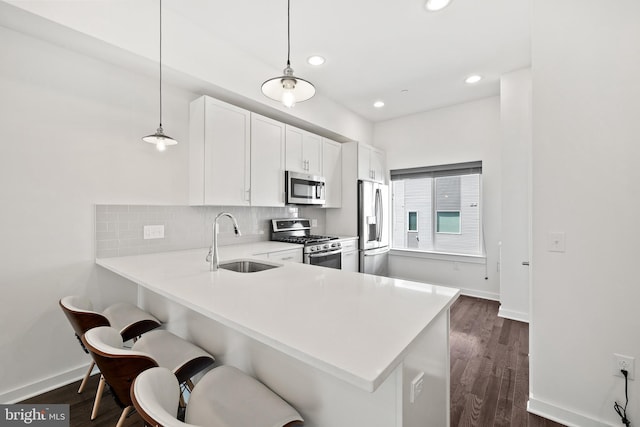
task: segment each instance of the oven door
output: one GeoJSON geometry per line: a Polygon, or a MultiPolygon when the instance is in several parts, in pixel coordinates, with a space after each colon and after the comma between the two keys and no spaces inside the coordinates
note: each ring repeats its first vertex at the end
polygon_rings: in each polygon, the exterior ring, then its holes
{"type": "Polygon", "coordinates": [[[341,269],[342,267],[341,258],[342,260],[342,250],[340,249],[338,250],[307,254],[304,255],[304,262],[308,264],[332,268],[341,269]]]}

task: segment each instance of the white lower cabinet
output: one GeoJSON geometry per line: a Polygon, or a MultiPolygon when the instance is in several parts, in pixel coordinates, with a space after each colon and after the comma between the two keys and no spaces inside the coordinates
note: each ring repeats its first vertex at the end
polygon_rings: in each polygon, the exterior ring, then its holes
{"type": "Polygon", "coordinates": [[[342,266],[343,271],[359,272],[359,259],[358,244],[358,240],[350,240],[348,241],[341,241],[343,251],[341,260],[342,266]]]}
{"type": "Polygon", "coordinates": [[[270,261],[274,261],[279,262],[277,261],[285,262],[283,261],[302,263],[303,259],[302,248],[298,249],[292,249],[283,251],[271,252],[266,255],[270,261]]]}

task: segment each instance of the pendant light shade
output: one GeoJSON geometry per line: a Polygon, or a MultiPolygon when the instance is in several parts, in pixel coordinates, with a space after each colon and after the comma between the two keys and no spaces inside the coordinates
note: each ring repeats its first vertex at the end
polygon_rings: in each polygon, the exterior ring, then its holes
{"type": "Polygon", "coordinates": [[[287,63],[282,76],[276,77],[265,81],[262,85],[262,91],[265,96],[274,100],[282,102],[286,107],[291,108],[298,102],[306,101],[315,95],[315,87],[309,82],[293,75],[293,70],[290,65],[290,0],[287,0],[287,42],[288,48],[287,59],[287,63]]]}
{"type": "Polygon", "coordinates": [[[142,140],[149,143],[155,144],[158,151],[165,151],[167,146],[176,145],[178,141],[165,134],[162,125],[162,0],[159,0],[159,125],[154,134],[148,135],[143,137],[142,140]]]}

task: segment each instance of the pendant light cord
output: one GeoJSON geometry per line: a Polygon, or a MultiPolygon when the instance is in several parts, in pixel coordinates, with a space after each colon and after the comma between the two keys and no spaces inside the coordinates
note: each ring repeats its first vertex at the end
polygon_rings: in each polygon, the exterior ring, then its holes
{"type": "Polygon", "coordinates": [[[290,67],[290,0],[286,0],[288,1],[287,12],[287,41],[288,45],[287,60],[287,67],[290,67]]]}
{"type": "Polygon", "coordinates": [[[159,69],[159,112],[160,120],[159,127],[162,128],[162,0],[159,0],[159,4],[160,8],[159,13],[159,69]]]}

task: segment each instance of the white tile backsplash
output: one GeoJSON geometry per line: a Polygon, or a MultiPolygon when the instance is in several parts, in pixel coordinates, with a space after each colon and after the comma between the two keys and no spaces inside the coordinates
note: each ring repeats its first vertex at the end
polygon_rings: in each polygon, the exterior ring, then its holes
{"type": "Polygon", "coordinates": [[[219,245],[245,243],[270,240],[270,227],[269,220],[276,218],[301,217],[317,220],[317,226],[312,229],[312,234],[325,234],[325,212],[322,208],[308,207],[282,207],[278,208],[256,207],[233,207],[217,206],[203,207],[181,206],[119,205],[95,205],[95,243],[96,257],[101,258],[141,254],[206,247],[210,246],[212,238],[212,224],[215,217],[221,212],[228,212],[235,216],[242,233],[241,237],[235,236],[231,221],[227,218],[220,219],[219,245]],[[143,240],[143,229],[144,225],[164,225],[166,238],[143,240]]]}

